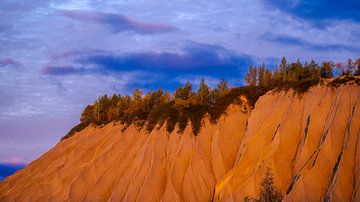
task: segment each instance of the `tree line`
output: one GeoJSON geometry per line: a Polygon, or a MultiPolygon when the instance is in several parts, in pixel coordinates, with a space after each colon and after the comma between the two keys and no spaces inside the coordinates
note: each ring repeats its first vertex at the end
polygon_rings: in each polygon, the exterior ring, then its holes
{"type": "Polygon", "coordinates": [[[281,87],[287,85],[296,84],[296,82],[313,81],[317,81],[322,78],[330,78],[334,77],[334,73],[337,76],[347,77],[360,76],[360,57],[354,61],[350,59],[347,60],[346,64],[340,63],[335,63],[331,61],[324,61],[319,65],[313,60],[309,62],[301,63],[299,60],[289,64],[284,56],[281,61],[280,65],[275,67],[274,72],[268,68],[263,64],[258,67],[252,66],[251,65],[245,77],[245,80],[248,86],[277,87],[281,87]]]}
{"type": "Polygon", "coordinates": [[[216,123],[217,121],[231,103],[239,102],[239,96],[244,95],[248,98],[250,105],[254,106],[257,99],[268,91],[275,88],[282,89],[287,89],[291,88],[298,92],[305,92],[310,87],[317,84],[321,78],[330,78],[334,76],[334,67],[337,68],[335,74],[349,78],[360,74],[360,59],[353,61],[349,59],[346,65],[336,64],[332,62],[326,61],[318,65],[314,60],[307,63],[301,63],[298,61],[292,63],[288,63],[285,57],[281,61],[280,65],[272,71],[263,64],[258,67],[251,66],[245,77],[247,86],[235,87],[230,87],[229,83],[223,79],[213,89],[205,83],[205,79],[202,79],[197,90],[194,90],[192,85],[189,81],[184,85],[177,88],[174,93],[161,89],[154,91],[150,91],[145,94],[138,88],[133,91],[132,95],[125,95],[115,94],[111,96],[104,95],[99,97],[93,104],[87,106],[81,115],[80,124],[71,129],[67,135],[62,138],[65,139],[73,135],[75,132],[80,131],[90,124],[101,125],[107,124],[114,121],[119,122],[124,125],[124,130],[129,125],[134,124],[140,128],[145,128],[150,132],[156,127],[161,127],[166,123],[166,130],[171,133],[178,125],[178,132],[181,133],[190,121],[192,128],[192,132],[196,135],[200,130],[204,116],[208,114],[212,123],[216,123]]]}
{"type": "Polygon", "coordinates": [[[119,122],[125,126],[124,129],[128,126],[134,123],[137,127],[141,128],[145,127],[150,133],[156,126],[161,127],[166,123],[166,128],[169,133],[175,129],[175,125],[178,124],[179,133],[185,129],[190,121],[192,125],[192,129],[194,134],[198,133],[202,124],[202,120],[206,113],[214,114],[212,120],[216,121],[215,114],[216,103],[220,103],[218,100],[228,93],[231,89],[227,81],[222,79],[216,87],[212,89],[206,84],[204,79],[202,79],[197,90],[193,91],[192,83],[188,82],[183,86],[178,87],[174,93],[159,89],[155,91],[150,91],[145,94],[138,88],[133,91],[132,96],[116,94],[110,97],[106,95],[101,96],[92,104],[87,106],[81,115],[80,124],[72,129],[63,139],[65,139],[74,133],[81,130],[90,124],[103,125],[115,121],[119,122]]]}

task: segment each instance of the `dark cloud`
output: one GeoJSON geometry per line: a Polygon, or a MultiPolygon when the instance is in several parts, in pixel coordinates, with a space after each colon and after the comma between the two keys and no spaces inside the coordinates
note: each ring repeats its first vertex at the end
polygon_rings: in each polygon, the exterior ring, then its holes
{"type": "Polygon", "coordinates": [[[266,0],[265,2],[297,17],[305,19],[318,21],[319,20],[333,19],[346,20],[360,21],[360,0],[348,0],[344,1],[338,0],[286,0],[266,0]]]}
{"type": "Polygon", "coordinates": [[[274,34],[270,32],[268,32],[259,37],[262,40],[273,42],[285,45],[296,46],[306,49],[310,50],[319,51],[344,51],[356,53],[360,53],[360,48],[348,46],[347,45],[335,44],[330,44],[324,45],[311,43],[303,39],[286,35],[274,34]]]}
{"type": "Polygon", "coordinates": [[[241,72],[249,66],[253,61],[252,57],[244,54],[240,54],[236,52],[217,45],[213,45],[196,43],[190,43],[179,52],[143,52],[135,53],[115,54],[109,53],[105,54],[93,53],[77,55],[75,59],[73,59],[74,66],[64,66],[48,65],[42,69],[42,73],[50,75],[59,75],[95,73],[104,74],[136,70],[146,72],[150,72],[164,74],[170,76],[178,76],[183,74],[215,76],[220,77],[227,77],[240,76],[241,72]],[[78,65],[78,69],[74,67],[78,65]],[[93,67],[91,68],[84,68],[86,67],[93,67]]]}
{"type": "Polygon", "coordinates": [[[116,33],[121,32],[128,31],[132,31],[139,34],[158,34],[178,31],[179,29],[170,25],[138,21],[130,18],[123,15],[108,13],[97,12],[91,11],[63,11],[63,14],[68,17],[74,19],[79,20],[96,23],[105,25],[111,29],[111,31],[116,33]]]}
{"type": "Polygon", "coordinates": [[[17,171],[24,168],[27,165],[23,164],[18,164],[4,163],[0,163],[0,181],[11,175],[17,171]]]}

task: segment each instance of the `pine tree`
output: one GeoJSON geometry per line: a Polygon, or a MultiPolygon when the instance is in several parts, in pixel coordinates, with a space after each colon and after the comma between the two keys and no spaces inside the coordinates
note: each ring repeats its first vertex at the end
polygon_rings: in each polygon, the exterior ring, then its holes
{"type": "Polygon", "coordinates": [[[261,184],[262,187],[259,196],[259,201],[262,202],[280,202],[282,199],[283,198],[281,193],[274,185],[273,179],[273,175],[270,169],[271,168],[267,168],[264,179],[263,180],[261,184]]]}
{"type": "Polygon", "coordinates": [[[204,79],[202,79],[200,83],[199,88],[197,92],[197,102],[200,104],[205,106],[208,105],[209,102],[210,90],[209,86],[206,84],[204,79]]]}
{"type": "Polygon", "coordinates": [[[355,63],[356,69],[354,75],[355,76],[360,76],[360,58],[356,59],[355,63]]]}
{"type": "Polygon", "coordinates": [[[88,105],[85,109],[81,115],[80,122],[93,122],[95,120],[94,111],[94,107],[92,105],[88,105]]]}
{"type": "Polygon", "coordinates": [[[297,60],[297,62],[291,64],[290,75],[290,80],[295,81],[299,81],[301,78],[303,71],[303,66],[301,62],[299,61],[301,60],[297,60]]]}
{"type": "Polygon", "coordinates": [[[222,96],[229,92],[230,88],[228,82],[224,79],[222,79],[217,86],[216,89],[219,93],[220,96],[222,96]]]}
{"type": "Polygon", "coordinates": [[[267,85],[265,79],[266,69],[264,64],[262,64],[258,69],[258,85],[262,87],[266,86],[267,85]]]}
{"type": "Polygon", "coordinates": [[[215,106],[216,100],[223,96],[230,91],[230,88],[228,82],[224,79],[222,79],[217,85],[210,93],[209,100],[209,106],[211,107],[215,106]]]}
{"type": "Polygon", "coordinates": [[[143,96],[143,91],[138,88],[136,88],[133,92],[131,99],[131,106],[130,104],[128,111],[129,111],[128,115],[129,114],[136,116],[136,114],[134,114],[143,108],[143,101],[142,94],[143,96]]]}
{"type": "Polygon", "coordinates": [[[351,76],[355,69],[355,65],[350,58],[347,60],[347,62],[345,74],[347,76],[351,76]]]}
{"type": "Polygon", "coordinates": [[[280,80],[281,82],[281,77],[280,72],[278,67],[276,67],[273,74],[272,79],[272,83],[275,85],[279,84],[280,80]]]}
{"type": "Polygon", "coordinates": [[[325,61],[325,63],[324,61],[320,70],[320,73],[321,77],[326,78],[332,78],[333,76],[333,66],[334,66],[332,62],[325,61]]]}
{"type": "Polygon", "coordinates": [[[311,60],[311,61],[307,66],[307,67],[310,71],[311,73],[311,77],[314,78],[319,78],[320,76],[320,68],[318,64],[313,60],[311,60]]]}
{"type": "Polygon", "coordinates": [[[187,82],[184,87],[178,87],[176,90],[174,94],[175,99],[174,99],[176,107],[177,108],[180,110],[185,107],[189,107],[191,105],[195,102],[194,97],[195,97],[193,92],[192,91],[192,86],[190,82],[187,82]]]}
{"type": "Polygon", "coordinates": [[[285,57],[283,57],[279,66],[279,70],[282,82],[283,81],[287,81],[288,70],[288,66],[287,61],[285,57]]]}
{"type": "Polygon", "coordinates": [[[245,80],[248,86],[256,86],[257,82],[257,71],[256,67],[254,67],[251,65],[247,74],[245,77],[245,80]]]}

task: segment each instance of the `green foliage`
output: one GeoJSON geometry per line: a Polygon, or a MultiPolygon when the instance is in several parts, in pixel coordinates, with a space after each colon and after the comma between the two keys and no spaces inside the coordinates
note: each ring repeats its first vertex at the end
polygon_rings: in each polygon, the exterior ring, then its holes
{"type": "Polygon", "coordinates": [[[360,78],[357,78],[353,76],[348,76],[350,77],[340,77],[336,78],[329,83],[328,85],[331,87],[338,87],[343,84],[345,84],[349,82],[353,82],[357,84],[358,85],[360,85],[360,78]]]}
{"type": "MultiPolygon", "coordinates": [[[[333,77],[333,67],[335,66],[332,62],[326,61],[319,65],[313,61],[303,64],[298,61],[289,64],[284,56],[279,66],[273,72],[263,64],[260,67],[250,66],[249,70],[245,77],[245,81],[249,85],[235,88],[230,88],[228,82],[223,79],[213,90],[206,84],[204,79],[201,80],[199,87],[195,93],[190,82],[188,82],[183,86],[178,87],[173,94],[163,90],[151,91],[144,95],[142,90],[136,88],[131,96],[116,94],[110,97],[106,95],[99,97],[93,104],[86,107],[81,115],[80,124],[71,129],[63,139],[71,137],[74,133],[82,130],[90,124],[101,126],[114,121],[119,122],[124,125],[124,130],[132,124],[136,125],[140,129],[145,127],[147,131],[151,132],[156,126],[161,127],[166,123],[166,130],[171,133],[178,126],[178,133],[182,133],[190,121],[192,127],[192,131],[195,135],[199,133],[203,123],[203,119],[207,113],[212,123],[216,123],[222,114],[224,114],[230,104],[242,102],[239,99],[240,95],[246,96],[251,106],[254,106],[259,97],[271,89],[284,90],[294,89],[299,94],[306,92],[310,87],[318,84],[322,78],[329,78],[333,77]]],[[[360,81],[355,76],[360,75],[360,59],[353,61],[349,59],[346,65],[340,64],[335,65],[344,77],[334,79],[329,85],[335,87],[347,82],[353,81],[359,85],[360,81]]]]}
{"type": "Polygon", "coordinates": [[[328,62],[327,61],[323,62],[323,63],[320,69],[320,74],[322,78],[332,78],[333,76],[333,71],[332,73],[334,65],[332,62],[328,62]]]}
{"type": "Polygon", "coordinates": [[[209,111],[211,123],[216,123],[220,116],[225,113],[228,106],[233,103],[237,103],[242,102],[239,100],[239,96],[242,95],[246,96],[250,105],[254,106],[257,100],[260,96],[265,94],[269,89],[264,87],[258,86],[243,86],[241,87],[233,88],[226,94],[220,97],[216,100],[216,104],[212,107],[211,107],[209,111]]]}
{"type": "Polygon", "coordinates": [[[81,122],[81,123],[72,128],[68,133],[68,134],[61,138],[61,141],[69,138],[75,134],[77,132],[79,132],[86,128],[90,123],[88,122],[81,122]]]}
{"type": "Polygon", "coordinates": [[[257,84],[258,75],[258,71],[257,68],[251,65],[248,72],[245,77],[245,80],[248,86],[256,86],[257,84]]]}
{"type": "Polygon", "coordinates": [[[295,81],[281,82],[277,84],[277,86],[276,90],[279,91],[283,90],[288,91],[286,90],[292,89],[297,93],[300,95],[308,91],[311,87],[316,85],[319,83],[320,79],[318,78],[307,78],[301,80],[295,81]]]}
{"type": "Polygon", "coordinates": [[[206,84],[204,79],[202,79],[198,90],[197,93],[197,103],[201,104],[199,105],[207,106],[209,102],[210,94],[210,87],[206,84]]]}
{"type": "Polygon", "coordinates": [[[270,90],[270,89],[285,90],[293,89],[297,93],[301,94],[304,93],[311,87],[318,84],[322,79],[333,78],[334,67],[338,68],[337,69],[337,75],[345,76],[346,79],[339,80],[335,79],[331,85],[335,86],[354,76],[360,75],[360,59],[353,61],[350,59],[347,61],[346,66],[340,63],[334,65],[334,63],[330,61],[324,61],[320,66],[313,60],[308,63],[301,63],[298,59],[298,61],[292,63],[288,63],[285,57],[283,57],[279,66],[279,69],[277,66],[273,72],[263,64],[258,67],[250,66],[249,70],[245,77],[245,80],[249,87],[258,86],[270,90]]]}

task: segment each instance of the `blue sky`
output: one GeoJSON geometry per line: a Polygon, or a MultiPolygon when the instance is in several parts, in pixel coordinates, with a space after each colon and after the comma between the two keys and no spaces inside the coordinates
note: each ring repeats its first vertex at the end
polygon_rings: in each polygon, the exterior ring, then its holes
{"type": "Polygon", "coordinates": [[[66,0],[62,1],[44,0],[21,1],[17,0],[1,0],[0,5],[0,162],[11,163],[15,158],[16,163],[26,163],[36,158],[55,144],[73,126],[77,123],[81,112],[86,105],[92,103],[99,95],[118,93],[126,94],[139,87],[145,90],[161,87],[171,90],[188,80],[198,84],[203,77],[212,87],[222,78],[229,80],[232,85],[242,85],[247,66],[264,62],[269,65],[275,65],[283,55],[290,60],[299,59],[303,61],[313,59],[320,61],[329,59],[340,62],[360,56],[360,3],[356,0],[341,1],[335,0],[320,0],[316,1],[304,0],[248,0],[174,0],[170,1],[152,0],[66,0]]]}

